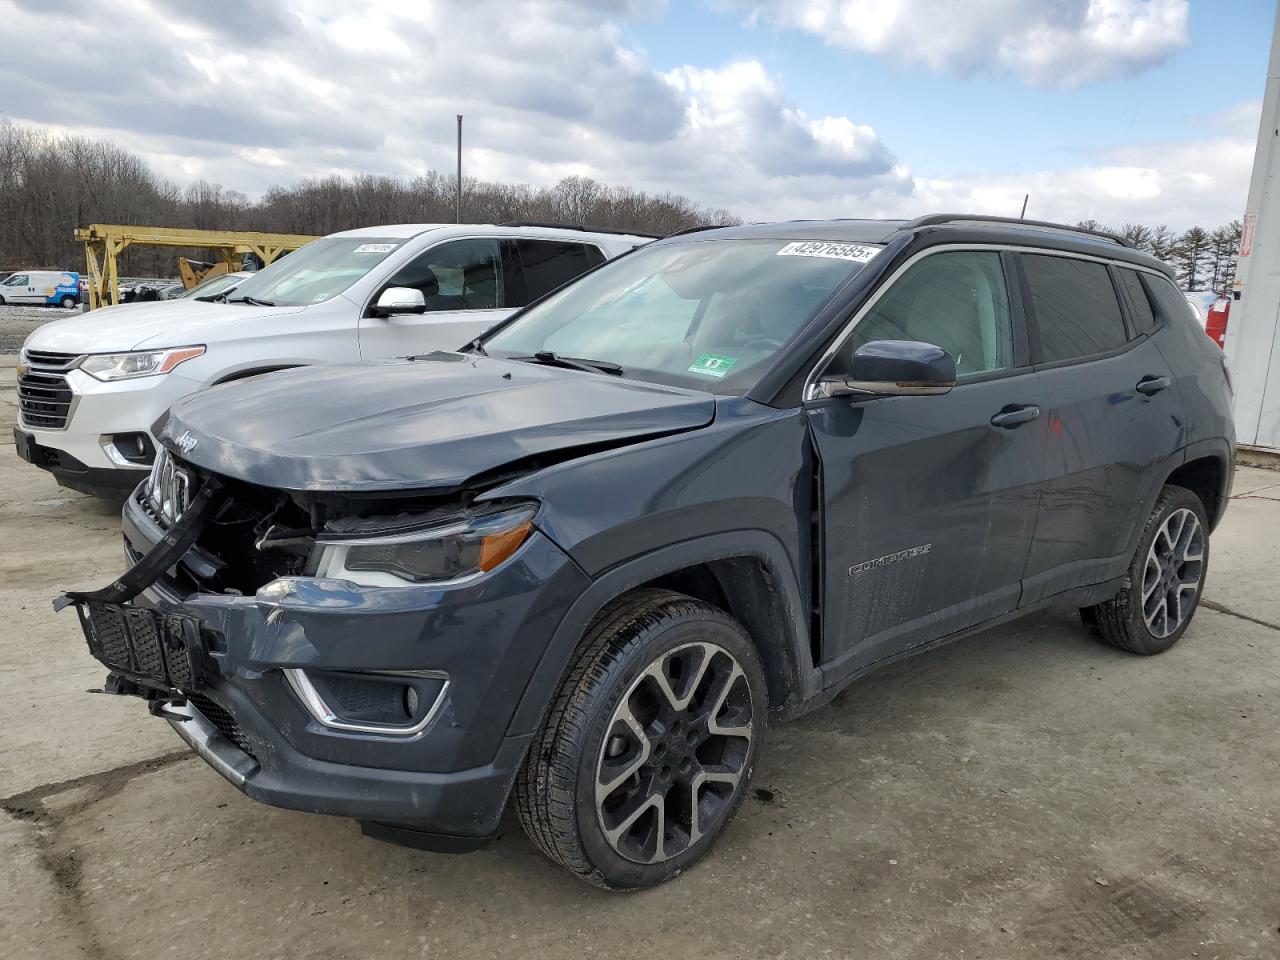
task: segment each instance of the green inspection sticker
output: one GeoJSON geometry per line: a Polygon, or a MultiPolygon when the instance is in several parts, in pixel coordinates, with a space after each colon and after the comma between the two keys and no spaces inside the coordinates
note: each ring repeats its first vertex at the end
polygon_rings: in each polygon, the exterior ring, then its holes
{"type": "Polygon", "coordinates": [[[736,362],[736,358],[720,355],[704,354],[699,356],[689,368],[688,372],[700,374],[717,378],[722,378],[727,375],[736,362]]]}

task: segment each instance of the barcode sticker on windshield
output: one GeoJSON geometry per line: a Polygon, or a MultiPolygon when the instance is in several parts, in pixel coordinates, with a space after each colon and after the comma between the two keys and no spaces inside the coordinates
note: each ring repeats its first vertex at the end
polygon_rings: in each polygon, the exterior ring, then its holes
{"type": "Polygon", "coordinates": [[[390,252],[396,248],[397,244],[393,243],[364,243],[355,248],[354,253],[386,253],[390,252]]]}
{"type": "Polygon", "coordinates": [[[821,241],[798,241],[787,244],[776,253],[780,256],[800,256],[838,259],[865,264],[876,255],[881,248],[877,246],[853,243],[821,241]]]}

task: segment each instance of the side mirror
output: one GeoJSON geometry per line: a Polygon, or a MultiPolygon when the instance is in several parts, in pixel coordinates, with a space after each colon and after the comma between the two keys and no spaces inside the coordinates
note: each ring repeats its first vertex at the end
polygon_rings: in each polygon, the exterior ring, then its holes
{"type": "Polygon", "coordinates": [[[846,375],[828,375],[821,378],[815,386],[813,393],[821,397],[849,396],[858,397],[932,395],[946,394],[956,385],[956,362],[948,352],[937,346],[923,342],[885,340],[868,342],[854,352],[846,375]]]}
{"type": "Polygon", "coordinates": [[[424,295],[419,289],[407,287],[389,287],[380,294],[373,310],[375,315],[384,317],[401,314],[421,314],[426,312],[426,303],[424,295]]]}

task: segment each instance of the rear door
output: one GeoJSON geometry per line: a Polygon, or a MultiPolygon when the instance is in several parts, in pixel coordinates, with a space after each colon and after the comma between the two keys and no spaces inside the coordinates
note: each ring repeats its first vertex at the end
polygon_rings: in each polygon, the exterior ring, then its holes
{"type": "Polygon", "coordinates": [[[389,287],[409,287],[422,291],[427,307],[426,313],[376,317],[367,308],[360,320],[360,348],[363,359],[398,357],[424,354],[439,350],[454,350],[466,344],[512,312],[507,293],[512,260],[505,241],[491,237],[446,240],[427,249],[398,269],[369,301],[375,304],[381,291],[389,287]]]}
{"type": "Polygon", "coordinates": [[[864,312],[851,333],[851,348],[875,340],[917,340],[943,347],[957,360],[958,384],[948,395],[851,400],[846,397],[806,401],[806,411],[820,461],[823,547],[822,656],[832,677],[1013,610],[1035,520],[1043,456],[1043,386],[1029,366],[1019,301],[1008,282],[1005,255],[985,249],[933,251],[906,268],[864,312]]]}
{"type": "Polygon", "coordinates": [[[605,261],[605,256],[596,245],[576,241],[533,239],[518,239],[514,241],[521,269],[520,283],[512,285],[513,306],[523,306],[538,299],[605,261]]]}
{"type": "Polygon", "coordinates": [[[1126,276],[1101,260],[1069,255],[1023,253],[1018,259],[1026,287],[1032,352],[1048,403],[1045,479],[1034,538],[1024,575],[1024,604],[1079,586],[1102,582],[1122,574],[1127,565],[1134,526],[1144,521],[1147,502],[1159,469],[1179,446],[1184,427],[1168,367],[1150,335],[1150,304],[1128,300],[1126,276]]]}

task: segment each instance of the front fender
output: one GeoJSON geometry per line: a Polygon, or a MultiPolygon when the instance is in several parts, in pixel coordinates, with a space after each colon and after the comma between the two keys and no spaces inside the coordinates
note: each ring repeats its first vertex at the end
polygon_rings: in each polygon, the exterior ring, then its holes
{"type": "Polygon", "coordinates": [[[507,736],[520,736],[536,730],[573,664],[574,655],[590,623],[611,599],[654,579],[704,562],[735,558],[753,558],[762,563],[777,591],[782,613],[783,636],[755,638],[757,645],[774,644],[776,656],[761,655],[766,663],[779,663],[788,674],[783,686],[791,693],[781,709],[788,714],[796,712],[821,692],[821,672],[815,668],[810,654],[807,607],[802,598],[799,580],[781,542],[771,534],[761,530],[740,530],[684,541],[627,561],[596,578],[569,608],[552,635],[517,706],[507,736]]]}

